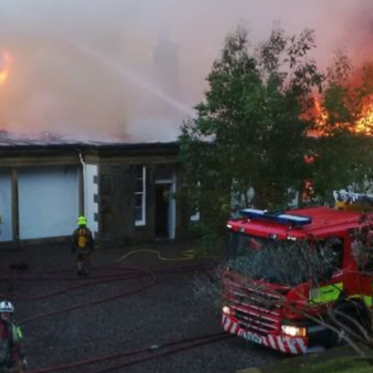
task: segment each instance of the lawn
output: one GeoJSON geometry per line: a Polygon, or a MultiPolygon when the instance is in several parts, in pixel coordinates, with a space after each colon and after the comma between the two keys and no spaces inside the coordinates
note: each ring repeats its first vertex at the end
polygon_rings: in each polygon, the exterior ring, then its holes
{"type": "Polygon", "coordinates": [[[370,360],[353,357],[347,357],[345,358],[339,358],[329,361],[321,363],[315,364],[302,364],[297,367],[288,368],[285,370],[281,370],[281,372],[286,373],[351,373],[373,373],[373,359],[370,360]]]}

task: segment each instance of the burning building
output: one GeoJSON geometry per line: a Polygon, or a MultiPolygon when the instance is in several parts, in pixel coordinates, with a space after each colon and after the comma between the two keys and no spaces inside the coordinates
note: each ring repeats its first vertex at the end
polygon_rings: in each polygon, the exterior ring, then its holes
{"type": "MultiPolygon", "coordinates": [[[[59,40],[60,46],[57,52],[52,49],[49,53],[55,57],[38,79],[31,79],[40,66],[16,65],[22,59],[17,57],[17,52],[0,51],[0,78],[2,107],[0,118],[0,211],[2,218],[0,244],[15,246],[29,242],[64,240],[70,237],[79,215],[85,215],[97,241],[103,246],[118,245],[141,241],[149,241],[159,238],[172,240],[182,238],[187,235],[187,219],[186,210],[175,198],[180,176],[180,165],[177,159],[178,145],[175,140],[160,140],[153,125],[151,130],[152,141],[140,129],[141,135],[137,136],[127,128],[125,132],[131,132],[131,140],[124,136],[127,108],[132,105],[123,97],[124,88],[119,84],[117,75],[173,105],[179,105],[174,99],[133,74],[116,60],[79,45],[71,45],[59,40]],[[64,65],[65,58],[74,52],[79,54],[74,64],[64,65]],[[78,73],[71,66],[83,66],[78,73]],[[80,79],[66,81],[70,75],[80,79]],[[90,59],[91,71],[86,63],[90,59]],[[51,136],[47,130],[58,134],[51,136]],[[29,77],[26,72],[28,68],[31,72],[29,77]],[[66,48],[69,53],[61,54],[66,48]]],[[[18,56],[25,54],[18,51],[18,56]]],[[[152,124],[157,122],[152,118],[152,124]]]]}

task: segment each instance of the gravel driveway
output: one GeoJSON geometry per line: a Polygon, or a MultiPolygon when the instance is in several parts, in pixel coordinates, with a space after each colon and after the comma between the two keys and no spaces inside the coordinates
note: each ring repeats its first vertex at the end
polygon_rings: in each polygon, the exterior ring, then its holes
{"type": "Polygon", "coordinates": [[[67,245],[54,245],[46,247],[26,247],[16,252],[0,250],[0,267],[1,271],[0,294],[14,297],[17,318],[22,324],[27,343],[27,352],[30,370],[37,372],[99,373],[104,372],[211,373],[230,372],[252,366],[258,366],[285,358],[285,356],[258,346],[251,346],[239,338],[233,337],[221,339],[220,315],[210,302],[202,302],[195,294],[196,280],[213,272],[204,268],[213,266],[209,261],[160,261],[154,253],[142,251],[128,257],[119,263],[118,259],[131,250],[159,250],[164,257],[179,257],[186,245],[159,244],[149,247],[97,250],[93,255],[91,275],[87,278],[78,278],[75,272],[74,259],[67,245]],[[9,265],[24,263],[30,267],[25,271],[9,270],[9,265]],[[57,370],[58,365],[65,369],[57,370]],[[181,343],[185,338],[190,341],[181,343]]]}

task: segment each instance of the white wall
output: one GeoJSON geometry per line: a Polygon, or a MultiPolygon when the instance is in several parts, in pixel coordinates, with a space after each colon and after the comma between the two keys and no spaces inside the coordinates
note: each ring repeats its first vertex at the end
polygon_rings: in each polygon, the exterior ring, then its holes
{"type": "Polygon", "coordinates": [[[94,201],[94,196],[98,194],[98,184],[94,182],[95,176],[97,179],[98,171],[98,165],[92,165],[86,164],[84,167],[84,182],[85,188],[84,193],[85,197],[85,215],[87,219],[87,224],[94,234],[97,234],[98,230],[98,222],[94,220],[94,216],[98,211],[98,203],[94,201]]]}
{"type": "Polygon", "coordinates": [[[20,233],[20,239],[31,239],[64,236],[71,235],[73,231],[76,227],[76,223],[79,212],[79,167],[33,167],[19,170],[18,177],[19,199],[20,233]]]}
{"type": "Polygon", "coordinates": [[[12,241],[12,227],[11,204],[11,175],[10,170],[6,171],[2,170],[0,173],[0,213],[2,217],[2,224],[0,224],[0,242],[7,241],[12,241]]]}

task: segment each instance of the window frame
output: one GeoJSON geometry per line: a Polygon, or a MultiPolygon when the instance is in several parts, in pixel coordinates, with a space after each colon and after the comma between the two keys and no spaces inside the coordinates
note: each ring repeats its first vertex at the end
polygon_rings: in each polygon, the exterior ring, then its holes
{"type": "Polygon", "coordinates": [[[140,179],[136,173],[135,182],[135,190],[134,194],[135,200],[135,207],[134,205],[135,213],[135,225],[136,227],[145,226],[146,224],[146,166],[142,165],[142,166],[138,165],[140,166],[135,166],[138,167],[142,167],[142,176],[140,179]],[[136,220],[136,210],[138,206],[136,206],[136,201],[138,196],[141,196],[141,219],[136,220]],[[138,183],[136,182],[140,180],[142,180],[142,190],[140,191],[136,190],[138,183]]]}

